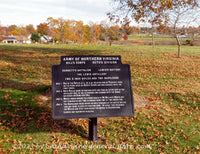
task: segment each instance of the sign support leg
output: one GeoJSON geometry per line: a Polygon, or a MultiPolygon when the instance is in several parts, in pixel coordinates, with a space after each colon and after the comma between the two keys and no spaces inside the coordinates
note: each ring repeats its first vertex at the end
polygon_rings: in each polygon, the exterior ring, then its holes
{"type": "Polygon", "coordinates": [[[89,118],[89,140],[93,141],[94,142],[98,142],[99,140],[97,136],[97,118],[89,118]]]}

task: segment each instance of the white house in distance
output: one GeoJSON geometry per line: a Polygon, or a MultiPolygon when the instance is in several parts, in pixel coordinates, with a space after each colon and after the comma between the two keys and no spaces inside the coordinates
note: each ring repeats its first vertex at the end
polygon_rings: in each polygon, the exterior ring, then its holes
{"type": "Polygon", "coordinates": [[[50,42],[52,38],[45,35],[41,36],[40,40],[41,38],[41,42],[45,42],[46,43],[50,42]]]}
{"type": "Polygon", "coordinates": [[[5,38],[2,42],[7,44],[8,43],[16,44],[19,43],[24,43],[31,44],[31,39],[30,38],[31,36],[26,37],[22,36],[9,36],[5,38]]]}
{"type": "Polygon", "coordinates": [[[2,42],[7,44],[8,43],[16,44],[17,43],[17,39],[16,38],[12,36],[9,36],[5,38],[2,42]]]}
{"type": "MultiPolygon", "coordinates": [[[[17,44],[23,43],[26,44],[30,44],[32,43],[31,36],[30,34],[28,37],[22,36],[11,36],[13,35],[9,36],[5,37],[6,38],[2,40],[2,42],[8,44],[8,43],[17,44]]],[[[43,36],[41,36],[40,41],[42,43],[47,43],[51,42],[51,37],[49,37],[45,35],[43,36]]]]}
{"type": "Polygon", "coordinates": [[[18,41],[18,43],[22,43],[31,44],[32,42],[30,38],[31,38],[31,35],[27,36],[29,37],[22,36],[18,36],[16,37],[18,41]]]}

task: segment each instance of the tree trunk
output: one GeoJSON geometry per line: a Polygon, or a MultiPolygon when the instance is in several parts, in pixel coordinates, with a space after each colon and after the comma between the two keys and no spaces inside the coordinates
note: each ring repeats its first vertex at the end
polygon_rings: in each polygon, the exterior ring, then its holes
{"type": "Polygon", "coordinates": [[[64,35],[62,31],[61,33],[61,39],[63,45],[64,43],[64,35]]]}
{"type": "Polygon", "coordinates": [[[111,47],[112,42],[110,39],[109,44],[111,47]]]}
{"type": "Polygon", "coordinates": [[[155,44],[154,35],[154,23],[152,23],[152,44],[153,48],[155,48],[155,44]]]}
{"type": "Polygon", "coordinates": [[[181,56],[181,44],[179,39],[177,35],[178,34],[175,34],[176,42],[177,40],[178,52],[178,58],[182,57],[181,56]]]}
{"type": "Polygon", "coordinates": [[[74,41],[72,41],[74,45],[75,43],[75,39],[74,35],[75,35],[73,31],[73,36],[72,40],[74,41]]]}
{"type": "Polygon", "coordinates": [[[181,58],[181,47],[182,46],[178,45],[178,58],[181,58]]]}
{"type": "Polygon", "coordinates": [[[152,45],[154,49],[155,47],[155,43],[154,36],[154,32],[152,32],[152,45]]]}
{"type": "Polygon", "coordinates": [[[180,14],[181,16],[180,12],[179,12],[176,18],[174,25],[174,32],[177,43],[178,49],[178,58],[182,57],[181,56],[181,44],[179,39],[177,35],[177,24],[179,20],[180,14]]]}

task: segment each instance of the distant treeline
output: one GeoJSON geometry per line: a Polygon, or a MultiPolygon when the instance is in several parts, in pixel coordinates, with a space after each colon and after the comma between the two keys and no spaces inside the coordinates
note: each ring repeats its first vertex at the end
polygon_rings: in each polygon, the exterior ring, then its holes
{"type": "MultiPolygon", "coordinates": [[[[6,27],[0,26],[0,41],[2,41],[5,37],[10,35],[17,36],[22,36],[27,37],[32,34],[33,36],[38,35],[39,37],[44,36],[50,38],[50,42],[55,43],[64,43],[62,44],[69,42],[82,44],[80,43],[97,43],[99,40],[104,41],[111,43],[114,40],[120,40],[121,38],[128,39],[128,35],[134,34],[143,36],[144,35],[150,35],[153,33],[156,35],[173,35],[174,33],[172,27],[168,27],[162,26],[156,27],[153,29],[150,27],[146,27],[130,26],[129,24],[125,24],[120,26],[117,24],[112,24],[108,22],[103,21],[99,24],[94,23],[92,22],[86,25],[82,21],[70,20],[66,20],[63,18],[59,18],[55,19],[50,16],[44,23],[40,23],[35,30],[34,25],[21,26],[11,25],[6,27]]],[[[179,27],[178,30],[179,35],[184,35],[188,36],[193,39],[200,36],[200,26],[198,27],[179,27]]],[[[35,38],[31,36],[32,40],[35,38]]]]}

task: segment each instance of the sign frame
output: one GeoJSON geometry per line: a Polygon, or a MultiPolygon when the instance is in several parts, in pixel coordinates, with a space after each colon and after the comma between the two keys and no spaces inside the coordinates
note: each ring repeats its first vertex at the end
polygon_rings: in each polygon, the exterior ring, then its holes
{"type": "MultiPolygon", "coordinates": [[[[107,117],[117,117],[130,116],[134,116],[134,102],[132,88],[131,76],[130,67],[128,64],[122,64],[121,61],[121,56],[108,56],[92,55],[94,56],[88,55],[85,55],[81,56],[62,56],[60,65],[56,65],[52,66],[52,115],[53,119],[63,119],[82,118],[86,118],[107,117]],[[91,114],[80,114],[76,113],[76,114],[71,113],[71,114],[56,115],[56,98],[56,87],[55,83],[58,77],[61,81],[63,79],[62,75],[60,75],[63,69],[67,68],[66,70],[74,69],[74,70],[83,68],[84,69],[91,69],[91,68],[95,70],[100,69],[105,69],[105,70],[109,68],[114,69],[120,68],[120,72],[115,72],[113,73],[115,76],[119,75],[124,81],[122,82],[126,82],[125,85],[121,85],[120,88],[126,90],[122,93],[125,94],[124,99],[128,99],[125,105],[128,105],[123,108],[125,110],[120,112],[114,113],[105,111],[108,113],[102,112],[91,114]],[[116,60],[101,60],[103,59],[118,59],[116,60]],[[106,62],[110,64],[98,64],[100,63],[104,62],[102,63],[106,62]],[[81,58],[85,60],[81,61],[80,60],[81,58]],[[75,62],[79,63],[81,64],[75,64],[75,62]],[[94,62],[96,64],[91,64],[94,62]],[[94,61],[91,59],[95,59],[94,61]],[[74,60],[77,59],[77,61],[74,60]],[[82,63],[85,62],[84,64],[82,63]]],[[[77,74],[77,72],[68,72],[68,76],[72,75],[77,74]]],[[[62,100],[60,104],[61,106],[64,100],[62,100]]],[[[108,79],[109,77],[112,79],[108,74],[108,79]]],[[[62,73],[65,74],[66,76],[66,73],[62,73]]],[[[113,111],[112,108],[111,111],[113,111]]],[[[100,72],[95,72],[98,73],[100,72]]]]}

